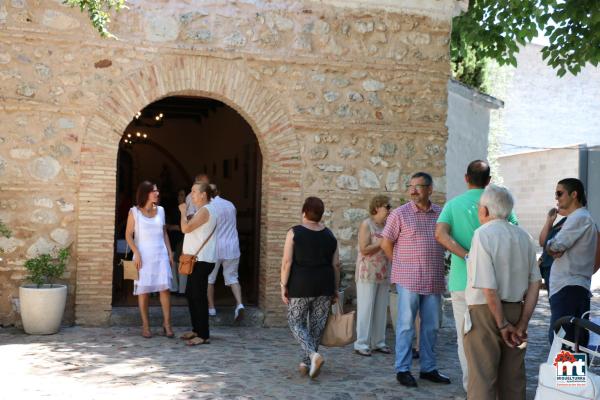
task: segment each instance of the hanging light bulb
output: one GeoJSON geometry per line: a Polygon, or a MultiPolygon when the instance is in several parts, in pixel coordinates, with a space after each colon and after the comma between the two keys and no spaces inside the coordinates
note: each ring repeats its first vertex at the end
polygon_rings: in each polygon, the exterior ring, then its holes
{"type": "Polygon", "coordinates": [[[141,133],[140,132],[136,132],[136,136],[139,137],[141,136],[141,133]]]}
{"type": "Polygon", "coordinates": [[[127,135],[128,138],[131,138],[131,134],[129,132],[127,135]]]}
{"type": "Polygon", "coordinates": [[[143,138],[147,138],[147,134],[145,132],[143,135],[143,138]]]}

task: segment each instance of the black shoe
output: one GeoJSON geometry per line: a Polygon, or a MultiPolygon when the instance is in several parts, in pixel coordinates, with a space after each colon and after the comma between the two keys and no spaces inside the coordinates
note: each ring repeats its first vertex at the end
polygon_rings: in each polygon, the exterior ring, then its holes
{"type": "Polygon", "coordinates": [[[418,387],[417,383],[415,379],[409,371],[404,371],[406,372],[398,372],[396,376],[397,380],[401,385],[409,387],[418,387]]]}
{"type": "Polygon", "coordinates": [[[446,376],[442,374],[437,370],[433,370],[429,372],[420,372],[420,379],[424,379],[436,383],[450,384],[451,383],[450,379],[446,376]]]}
{"type": "Polygon", "coordinates": [[[420,355],[419,356],[419,351],[417,349],[413,348],[412,349],[412,359],[419,359],[420,355]]]}

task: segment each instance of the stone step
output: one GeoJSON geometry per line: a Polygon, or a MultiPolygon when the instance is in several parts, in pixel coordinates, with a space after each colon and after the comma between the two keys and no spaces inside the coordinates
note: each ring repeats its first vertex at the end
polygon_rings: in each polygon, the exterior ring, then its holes
{"type": "MultiPolygon", "coordinates": [[[[246,306],[242,320],[238,322],[234,321],[234,307],[217,307],[217,315],[210,317],[210,326],[239,326],[260,327],[264,327],[264,312],[257,307],[246,306]]],[[[138,307],[113,307],[110,320],[110,326],[142,326],[138,307]]],[[[171,313],[172,325],[178,327],[190,327],[190,319],[188,307],[183,306],[171,307],[171,313]]],[[[162,326],[162,312],[160,306],[149,306],[150,326],[162,326]]]]}

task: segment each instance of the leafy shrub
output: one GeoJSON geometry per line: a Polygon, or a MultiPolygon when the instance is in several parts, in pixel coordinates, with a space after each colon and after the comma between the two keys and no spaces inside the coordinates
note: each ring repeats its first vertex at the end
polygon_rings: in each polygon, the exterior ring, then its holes
{"type": "Polygon", "coordinates": [[[45,284],[50,284],[52,287],[55,280],[62,276],[65,270],[67,260],[69,256],[69,249],[61,249],[56,258],[49,254],[43,254],[31,259],[28,259],[25,263],[25,267],[29,274],[25,279],[37,285],[38,288],[45,284]]]}

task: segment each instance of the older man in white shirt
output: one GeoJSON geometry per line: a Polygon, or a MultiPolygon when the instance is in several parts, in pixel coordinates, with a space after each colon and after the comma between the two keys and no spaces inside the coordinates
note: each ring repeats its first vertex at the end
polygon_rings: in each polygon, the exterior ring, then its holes
{"type": "Polygon", "coordinates": [[[216,211],[218,222],[216,233],[217,239],[217,256],[218,260],[213,271],[208,278],[208,293],[209,315],[213,316],[216,315],[216,309],[214,303],[214,287],[219,269],[223,266],[223,274],[225,285],[230,287],[236,301],[236,307],[234,313],[234,320],[237,321],[243,317],[244,307],[242,302],[241,287],[238,280],[238,271],[240,256],[239,243],[236,220],[237,222],[236,210],[235,206],[229,201],[220,197],[217,188],[215,184],[211,185],[217,195],[212,199],[211,204],[216,211]]]}
{"type": "Polygon", "coordinates": [[[482,226],[476,230],[472,241],[467,264],[467,283],[465,294],[468,309],[465,315],[464,336],[464,346],[469,370],[467,396],[473,399],[525,399],[526,376],[524,362],[528,323],[537,303],[541,277],[536,261],[535,247],[532,237],[521,228],[506,221],[515,201],[509,191],[505,188],[490,184],[483,193],[479,201],[478,214],[482,226]]]}

